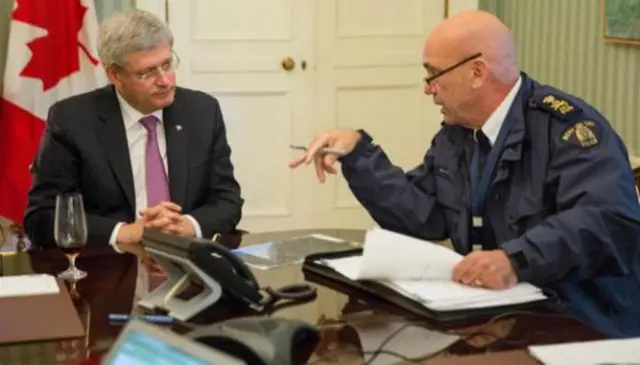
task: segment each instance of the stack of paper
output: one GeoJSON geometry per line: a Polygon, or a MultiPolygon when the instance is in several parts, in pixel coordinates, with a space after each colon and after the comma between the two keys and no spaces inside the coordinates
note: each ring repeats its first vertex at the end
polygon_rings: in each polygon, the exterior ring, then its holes
{"type": "Polygon", "coordinates": [[[446,311],[490,307],[517,304],[546,299],[546,297],[538,288],[526,283],[520,283],[511,288],[504,290],[494,290],[472,287],[449,280],[432,280],[412,281],[394,280],[389,285],[421,302],[428,308],[439,311],[446,311]]]}
{"type": "Polygon", "coordinates": [[[0,277],[0,298],[15,297],[34,295],[54,294],[59,293],[60,290],[56,280],[53,276],[45,274],[35,274],[31,275],[25,275],[0,277]]]}
{"type": "Polygon", "coordinates": [[[640,364],[640,338],[631,338],[629,339],[616,339],[552,345],[536,346],[529,347],[529,352],[533,356],[546,365],[563,365],[567,364],[596,365],[617,364],[621,365],[630,364],[640,364]]]}
{"type": "Polygon", "coordinates": [[[503,290],[493,290],[468,286],[451,280],[454,266],[463,258],[459,254],[441,245],[409,237],[381,229],[373,229],[367,233],[363,249],[363,255],[327,260],[322,260],[324,264],[353,280],[375,280],[393,288],[404,295],[420,302],[428,308],[439,311],[446,311],[517,304],[545,299],[546,297],[539,288],[527,283],[520,283],[509,289],[503,290]]]}

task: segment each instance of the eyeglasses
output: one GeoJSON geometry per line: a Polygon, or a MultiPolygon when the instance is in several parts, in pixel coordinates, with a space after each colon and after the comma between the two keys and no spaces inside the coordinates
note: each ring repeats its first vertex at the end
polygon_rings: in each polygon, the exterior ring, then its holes
{"type": "Polygon", "coordinates": [[[152,67],[139,71],[131,71],[127,70],[124,66],[118,64],[114,64],[121,69],[133,75],[134,78],[144,83],[152,82],[158,79],[162,75],[166,73],[172,72],[176,70],[179,66],[180,60],[176,53],[172,51],[172,58],[165,61],[157,66],[152,67]]]}
{"type": "MultiPolygon", "coordinates": [[[[466,58],[465,58],[459,62],[443,70],[439,71],[432,75],[425,78],[424,77],[424,82],[428,85],[436,79],[442,76],[447,73],[448,73],[470,61],[474,60],[482,55],[482,53],[477,53],[473,55],[466,58]]],[[[427,66],[425,63],[425,67],[427,66]]]]}

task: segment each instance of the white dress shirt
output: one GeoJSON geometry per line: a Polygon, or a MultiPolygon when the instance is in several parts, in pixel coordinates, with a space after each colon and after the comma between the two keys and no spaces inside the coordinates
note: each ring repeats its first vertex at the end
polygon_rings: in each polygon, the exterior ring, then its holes
{"type": "Polygon", "coordinates": [[[501,103],[494,111],[482,127],[482,130],[489,140],[492,146],[495,144],[502,126],[507,115],[514,101],[521,84],[521,77],[519,76],[517,81],[501,103]]]}
{"type": "MultiPolygon", "coordinates": [[[[140,122],[143,117],[148,116],[141,113],[129,104],[120,94],[116,92],[120,107],[125,128],[128,145],[134,184],[135,202],[134,210],[137,216],[139,212],[147,208],[146,169],[146,162],[145,155],[148,132],[140,122]]],[[[158,145],[166,173],[169,173],[168,169],[166,145],[165,131],[163,125],[163,114],[162,110],[157,110],[150,114],[157,118],[159,125],[157,129],[157,133],[158,145]]],[[[116,245],[116,240],[118,233],[124,222],[120,222],[115,226],[110,238],[109,244],[118,252],[121,252],[116,245]]],[[[195,229],[196,237],[202,237],[200,225],[191,215],[186,215],[191,221],[195,229]]]]}

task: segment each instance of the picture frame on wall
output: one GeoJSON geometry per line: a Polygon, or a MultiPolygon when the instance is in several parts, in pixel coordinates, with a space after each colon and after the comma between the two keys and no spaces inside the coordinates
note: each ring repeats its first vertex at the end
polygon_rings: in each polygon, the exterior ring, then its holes
{"type": "Polygon", "coordinates": [[[605,42],[610,43],[631,44],[640,45],[640,0],[601,0],[601,22],[602,34],[605,42]]]}

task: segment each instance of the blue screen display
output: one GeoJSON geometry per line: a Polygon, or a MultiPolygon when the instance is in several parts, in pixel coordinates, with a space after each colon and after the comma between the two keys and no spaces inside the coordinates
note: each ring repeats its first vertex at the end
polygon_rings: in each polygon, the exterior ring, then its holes
{"type": "Polygon", "coordinates": [[[171,365],[175,364],[188,365],[209,365],[209,362],[190,354],[186,353],[180,349],[164,342],[156,338],[151,337],[143,333],[132,331],[126,334],[126,336],[121,342],[111,363],[113,365],[171,365]]]}

